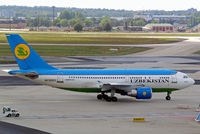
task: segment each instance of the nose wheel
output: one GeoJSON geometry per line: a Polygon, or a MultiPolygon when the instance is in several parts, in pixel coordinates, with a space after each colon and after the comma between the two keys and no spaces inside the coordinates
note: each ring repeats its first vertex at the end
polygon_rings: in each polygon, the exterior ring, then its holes
{"type": "Polygon", "coordinates": [[[166,96],[166,100],[171,100],[171,97],[170,96],[166,96]]]}
{"type": "Polygon", "coordinates": [[[171,92],[167,92],[166,100],[171,100],[170,93],[171,95],[171,92]]]}

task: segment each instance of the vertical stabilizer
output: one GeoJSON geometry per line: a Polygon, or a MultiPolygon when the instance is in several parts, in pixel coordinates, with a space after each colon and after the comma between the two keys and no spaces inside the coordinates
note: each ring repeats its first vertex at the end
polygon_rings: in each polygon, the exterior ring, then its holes
{"type": "Polygon", "coordinates": [[[14,55],[20,69],[22,70],[39,69],[45,69],[49,70],[56,69],[45,62],[30,46],[17,34],[6,34],[7,38],[8,41],[14,55]]]}

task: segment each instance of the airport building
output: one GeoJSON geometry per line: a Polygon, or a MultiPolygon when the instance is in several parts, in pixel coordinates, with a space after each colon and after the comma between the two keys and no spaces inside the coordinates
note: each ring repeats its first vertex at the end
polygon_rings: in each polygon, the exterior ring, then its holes
{"type": "Polygon", "coordinates": [[[199,24],[195,26],[191,29],[191,32],[200,32],[200,24],[199,24]]]}
{"type": "Polygon", "coordinates": [[[158,21],[158,22],[167,21],[173,21],[182,20],[186,20],[190,19],[190,16],[180,15],[153,15],[152,19],[158,21]]]}
{"type": "Polygon", "coordinates": [[[147,29],[149,29],[149,31],[158,32],[173,32],[174,31],[174,27],[170,24],[165,23],[161,24],[155,24],[151,23],[153,24],[148,24],[144,27],[147,29]]]}
{"type": "Polygon", "coordinates": [[[160,15],[146,14],[143,14],[139,15],[134,15],[133,19],[145,19],[143,20],[148,21],[155,20],[161,23],[166,22],[172,22],[176,21],[183,20],[185,21],[190,19],[190,16],[180,15],[160,15]]]}
{"type": "Polygon", "coordinates": [[[128,27],[122,26],[118,26],[118,29],[121,31],[130,31],[139,32],[143,31],[143,27],[141,26],[126,26],[128,27]]]}
{"type": "Polygon", "coordinates": [[[188,28],[187,25],[186,21],[176,21],[173,23],[174,29],[175,31],[180,32],[185,32],[187,29],[188,28]]]}

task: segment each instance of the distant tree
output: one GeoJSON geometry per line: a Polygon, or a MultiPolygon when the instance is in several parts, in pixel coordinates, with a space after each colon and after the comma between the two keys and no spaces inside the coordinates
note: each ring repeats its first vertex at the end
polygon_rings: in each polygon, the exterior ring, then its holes
{"type": "Polygon", "coordinates": [[[103,27],[101,26],[97,26],[92,29],[96,32],[98,32],[103,31],[103,27]]]}
{"type": "Polygon", "coordinates": [[[112,27],[110,23],[105,23],[103,27],[103,30],[106,31],[111,31],[112,29],[112,27]]]}
{"type": "Polygon", "coordinates": [[[67,19],[68,20],[72,18],[72,17],[69,11],[65,10],[63,10],[60,14],[59,18],[62,19],[67,19]]]}
{"type": "Polygon", "coordinates": [[[28,19],[26,20],[27,26],[32,27],[33,27],[33,21],[30,19],[28,19]]]}
{"type": "Polygon", "coordinates": [[[128,30],[128,22],[126,20],[124,23],[125,30],[128,30]]]}
{"type": "Polygon", "coordinates": [[[47,27],[51,26],[52,23],[50,19],[49,18],[45,18],[43,24],[47,27]]]}
{"type": "Polygon", "coordinates": [[[36,19],[31,19],[27,21],[28,24],[27,25],[31,27],[35,27],[38,26],[38,18],[34,18],[36,19]]]}
{"type": "Polygon", "coordinates": [[[81,23],[81,20],[78,18],[73,18],[75,19],[70,19],[68,22],[68,24],[71,26],[73,26],[77,23],[81,23]]]}
{"type": "Polygon", "coordinates": [[[132,18],[128,18],[124,20],[127,22],[127,26],[133,26],[134,24],[133,23],[134,19],[132,18]]]}
{"type": "Polygon", "coordinates": [[[60,25],[63,27],[67,27],[68,25],[68,21],[66,19],[62,19],[61,21],[60,19],[60,25]]]}
{"type": "Polygon", "coordinates": [[[112,22],[110,21],[112,20],[108,17],[104,17],[106,16],[102,17],[100,24],[102,26],[104,26],[104,24],[112,22]]]}
{"type": "Polygon", "coordinates": [[[80,18],[78,19],[84,20],[85,19],[84,15],[80,12],[75,12],[75,18],[80,18]]]}
{"type": "Polygon", "coordinates": [[[93,25],[93,21],[90,19],[85,19],[84,22],[86,27],[89,27],[93,25]]]}
{"type": "Polygon", "coordinates": [[[120,21],[119,21],[116,19],[111,19],[111,22],[110,22],[112,26],[116,26],[114,27],[119,26],[120,26],[120,21]]]}
{"type": "Polygon", "coordinates": [[[84,18],[85,18],[81,12],[73,11],[69,11],[65,9],[65,10],[62,11],[59,17],[61,19],[65,19],[70,20],[71,19],[78,18],[82,20],[84,20],[84,18]]]}
{"type": "Polygon", "coordinates": [[[139,20],[135,20],[133,23],[134,26],[144,26],[148,23],[143,19],[137,19],[139,20]]]}
{"type": "Polygon", "coordinates": [[[53,25],[54,26],[60,27],[60,18],[56,18],[55,20],[54,18],[53,25]]]}
{"type": "Polygon", "coordinates": [[[131,21],[130,24],[132,26],[134,26],[133,21],[131,21]]]}
{"type": "Polygon", "coordinates": [[[101,19],[102,18],[91,18],[91,20],[92,20],[94,25],[100,25],[101,19]]]}
{"type": "Polygon", "coordinates": [[[80,23],[76,23],[73,27],[75,31],[79,32],[82,31],[83,27],[80,23]]]}
{"type": "Polygon", "coordinates": [[[39,20],[39,26],[43,26],[48,27],[52,24],[51,23],[50,19],[46,18],[44,18],[40,17],[39,20]]]}
{"type": "Polygon", "coordinates": [[[149,22],[151,23],[160,23],[156,20],[152,20],[152,21],[149,22]]]}

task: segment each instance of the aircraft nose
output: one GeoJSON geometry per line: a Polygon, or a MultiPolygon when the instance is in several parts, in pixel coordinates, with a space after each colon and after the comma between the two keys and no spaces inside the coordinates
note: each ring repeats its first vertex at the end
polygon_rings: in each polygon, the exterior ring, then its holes
{"type": "Polygon", "coordinates": [[[190,80],[191,85],[193,85],[195,82],[191,77],[190,80]]]}

